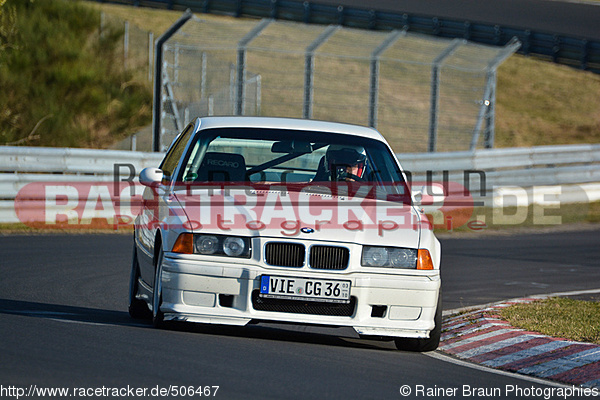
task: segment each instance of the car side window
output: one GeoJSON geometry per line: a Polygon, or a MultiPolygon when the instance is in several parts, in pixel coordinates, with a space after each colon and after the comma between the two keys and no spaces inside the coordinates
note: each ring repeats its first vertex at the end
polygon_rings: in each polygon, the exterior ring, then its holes
{"type": "Polygon", "coordinates": [[[174,144],[170,149],[164,159],[160,167],[163,172],[163,181],[171,181],[174,172],[185,149],[191,135],[194,130],[193,128],[194,124],[190,124],[182,133],[178,138],[174,144]]]}

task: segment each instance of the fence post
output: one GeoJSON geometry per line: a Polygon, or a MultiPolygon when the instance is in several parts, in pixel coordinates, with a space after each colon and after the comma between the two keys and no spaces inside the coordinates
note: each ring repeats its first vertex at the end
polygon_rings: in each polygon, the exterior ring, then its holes
{"type": "Polygon", "coordinates": [[[149,64],[148,73],[148,79],[151,83],[152,79],[153,61],[153,54],[154,36],[153,32],[149,32],[148,41],[149,44],[148,49],[148,66],[149,64]]]}
{"type": "MultiPolygon", "coordinates": [[[[470,150],[472,151],[476,149],[479,138],[482,123],[485,118],[486,122],[486,128],[489,129],[488,115],[491,95],[492,89],[492,80],[495,79],[495,74],[491,74],[489,70],[486,76],[486,85],[481,103],[480,109],[476,123],[474,129],[470,146],[470,150]]],[[[490,136],[487,133],[486,136],[490,136]]],[[[493,141],[492,146],[493,148],[493,141]]]]}
{"type": "Polygon", "coordinates": [[[486,125],[484,136],[484,148],[493,148],[495,137],[495,112],[497,69],[502,62],[516,52],[520,48],[522,44],[517,37],[513,37],[496,56],[488,63],[486,71],[486,88],[481,103],[480,111],[476,122],[471,141],[470,150],[475,150],[478,142],[482,123],[485,119],[486,125]]]}
{"type": "Polygon", "coordinates": [[[178,108],[173,89],[173,87],[165,70],[163,73],[163,78],[164,86],[166,93],[165,99],[170,103],[175,125],[175,129],[179,132],[184,126],[181,120],[181,116],[178,108]]]}
{"type": "Polygon", "coordinates": [[[208,116],[213,116],[214,114],[214,100],[213,95],[209,95],[208,100],[208,116]]]}
{"type": "Polygon", "coordinates": [[[245,35],[238,44],[237,49],[237,89],[236,94],[235,115],[244,115],[244,106],[246,67],[246,50],[249,43],[265,29],[273,20],[271,19],[264,19],[245,35]]]}
{"type": "Polygon", "coordinates": [[[260,75],[258,75],[257,78],[256,97],[256,115],[260,116],[261,114],[261,99],[262,93],[261,91],[262,79],[260,75]]]}
{"type": "Polygon", "coordinates": [[[394,29],[373,52],[371,55],[370,70],[370,80],[369,103],[369,126],[375,128],[377,127],[378,100],[379,82],[379,57],[402,36],[406,35],[406,30],[399,31],[394,29]]]}
{"type": "Polygon", "coordinates": [[[103,10],[100,15],[100,38],[103,39],[104,39],[104,35],[105,21],[106,18],[105,13],[103,10]]]}
{"type": "Polygon", "coordinates": [[[177,42],[175,45],[173,63],[173,79],[175,84],[179,83],[179,56],[180,50],[179,45],[177,42]]]}
{"type": "Polygon", "coordinates": [[[201,59],[201,99],[204,99],[206,95],[207,75],[207,57],[206,52],[202,52],[201,59]]]}
{"type": "Polygon", "coordinates": [[[489,72],[490,77],[489,78],[490,91],[489,98],[489,103],[486,108],[485,117],[486,125],[484,137],[484,148],[494,148],[495,132],[495,113],[496,93],[497,71],[498,70],[494,69],[489,72]]]}
{"type": "Polygon", "coordinates": [[[313,86],[314,52],[331,36],[341,27],[338,25],[330,25],[306,48],[305,57],[305,74],[304,91],[303,114],[303,118],[308,119],[312,118],[312,105],[314,89],[313,86]]]}
{"type": "Polygon", "coordinates": [[[442,65],[446,58],[450,56],[457,48],[465,42],[464,40],[454,39],[450,45],[436,57],[432,64],[431,85],[430,114],[429,137],[428,152],[436,152],[437,132],[439,105],[439,92],[440,70],[442,65]]]}
{"type": "Polygon", "coordinates": [[[158,39],[155,46],[156,55],[154,65],[155,65],[153,101],[153,122],[152,126],[153,136],[153,151],[156,152],[161,151],[160,135],[161,131],[161,100],[163,65],[163,44],[184,25],[187,21],[193,17],[193,13],[188,8],[183,15],[162,35],[158,39]]]}
{"type": "Polygon", "coordinates": [[[236,69],[234,64],[230,64],[230,72],[229,93],[229,99],[230,111],[227,112],[230,112],[233,116],[235,113],[235,87],[236,89],[235,82],[235,71],[236,69]]]}
{"type": "Polygon", "coordinates": [[[127,66],[129,47],[129,21],[125,21],[124,26],[124,70],[127,70],[127,66]]]}

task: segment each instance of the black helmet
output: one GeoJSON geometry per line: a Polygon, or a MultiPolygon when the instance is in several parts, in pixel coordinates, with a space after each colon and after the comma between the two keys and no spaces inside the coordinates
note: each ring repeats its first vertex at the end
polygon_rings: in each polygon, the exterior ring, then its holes
{"type": "Polygon", "coordinates": [[[358,167],[357,173],[355,174],[358,178],[362,178],[364,173],[366,160],[366,152],[363,146],[341,145],[331,145],[327,149],[325,163],[333,181],[342,180],[348,174],[347,171],[348,167],[358,167]]]}

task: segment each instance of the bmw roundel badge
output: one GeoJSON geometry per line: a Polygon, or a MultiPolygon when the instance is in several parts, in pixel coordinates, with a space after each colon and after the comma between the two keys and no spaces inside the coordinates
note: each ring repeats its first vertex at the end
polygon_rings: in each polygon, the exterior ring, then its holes
{"type": "Polygon", "coordinates": [[[309,234],[314,232],[314,229],[313,229],[309,227],[303,227],[302,229],[301,227],[301,232],[309,234]]]}

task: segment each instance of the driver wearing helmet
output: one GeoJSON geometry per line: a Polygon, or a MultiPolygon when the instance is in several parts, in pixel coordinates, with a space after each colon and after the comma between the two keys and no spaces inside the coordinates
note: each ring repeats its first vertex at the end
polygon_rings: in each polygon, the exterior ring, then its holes
{"type": "Polygon", "coordinates": [[[363,176],[365,172],[366,158],[366,151],[362,146],[342,145],[330,145],[325,156],[325,165],[330,175],[332,181],[364,181],[363,176]]]}

